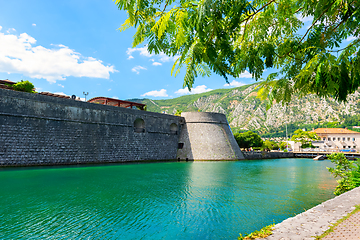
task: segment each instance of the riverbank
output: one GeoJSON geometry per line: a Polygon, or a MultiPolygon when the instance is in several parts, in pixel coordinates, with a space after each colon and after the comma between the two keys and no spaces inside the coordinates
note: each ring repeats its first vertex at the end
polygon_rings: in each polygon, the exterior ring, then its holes
{"type": "Polygon", "coordinates": [[[298,240],[296,239],[307,240],[314,239],[330,228],[330,226],[354,210],[356,205],[360,204],[360,187],[359,187],[334,198],[324,202],[310,209],[291,218],[289,218],[280,223],[275,225],[274,230],[272,235],[262,239],[273,240],[298,240]]]}

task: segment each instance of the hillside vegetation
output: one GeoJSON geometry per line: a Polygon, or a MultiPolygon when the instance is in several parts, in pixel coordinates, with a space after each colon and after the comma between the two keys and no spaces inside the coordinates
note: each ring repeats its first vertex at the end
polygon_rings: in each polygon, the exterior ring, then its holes
{"type": "Polygon", "coordinates": [[[307,130],[320,127],[347,127],[352,129],[352,126],[358,126],[360,118],[360,95],[358,91],[348,97],[348,103],[340,103],[331,98],[320,98],[314,95],[309,95],[300,99],[295,97],[292,100],[288,105],[284,105],[277,103],[273,103],[272,107],[266,111],[267,102],[257,98],[257,84],[251,84],[235,88],[227,89],[219,89],[200,94],[187,95],[172,99],[162,100],[140,99],[130,99],[130,101],[140,102],[146,104],[148,111],[171,114],[175,114],[176,110],[187,111],[216,112],[225,114],[231,127],[234,132],[241,132],[249,130],[259,133],[262,137],[285,137],[285,126],[287,126],[289,135],[299,128],[304,128],[307,130]]]}

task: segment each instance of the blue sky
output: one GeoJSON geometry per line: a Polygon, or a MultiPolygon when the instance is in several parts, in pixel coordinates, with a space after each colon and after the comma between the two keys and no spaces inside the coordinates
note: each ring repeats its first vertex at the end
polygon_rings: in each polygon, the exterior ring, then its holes
{"type": "MultiPolygon", "coordinates": [[[[126,12],[120,11],[112,0],[72,0],[50,1],[0,0],[0,79],[8,79],[15,82],[22,80],[30,80],[39,92],[45,91],[83,97],[83,92],[89,92],[87,99],[99,96],[113,97],[121,99],[140,98],[164,99],[177,97],[188,93],[187,89],[182,89],[184,71],[176,77],[171,76],[171,69],[175,60],[162,54],[158,55],[150,55],[143,45],[132,50],[132,40],[135,30],[131,28],[121,33],[117,30],[126,19],[126,12]]],[[[232,85],[228,86],[223,78],[214,74],[210,77],[197,79],[191,93],[198,93],[214,89],[237,86],[254,82],[249,73],[245,73],[237,80],[231,79],[232,85]]]]}

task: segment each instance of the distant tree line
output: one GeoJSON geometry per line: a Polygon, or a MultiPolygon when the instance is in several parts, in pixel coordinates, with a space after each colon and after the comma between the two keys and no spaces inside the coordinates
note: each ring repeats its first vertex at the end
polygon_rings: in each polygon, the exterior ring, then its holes
{"type": "MultiPolygon", "coordinates": [[[[240,148],[245,149],[249,149],[270,151],[271,150],[287,150],[289,144],[285,142],[278,142],[267,140],[263,141],[261,137],[258,134],[251,131],[240,133],[235,133],[234,136],[240,148]]],[[[297,129],[294,133],[291,139],[293,141],[301,143],[301,148],[315,147],[312,145],[312,141],[320,140],[316,133],[311,131],[305,131],[301,129],[297,129]]]]}
{"type": "Polygon", "coordinates": [[[286,149],[288,144],[285,142],[278,142],[267,140],[263,141],[261,137],[258,134],[251,131],[246,131],[248,132],[239,133],[235,133],[234,136],[238,144],[241,149],[247,150],[251,148],[254,150],[262,150],[264,151],[277,150],[279,149],[284,150],[286,149]]]}

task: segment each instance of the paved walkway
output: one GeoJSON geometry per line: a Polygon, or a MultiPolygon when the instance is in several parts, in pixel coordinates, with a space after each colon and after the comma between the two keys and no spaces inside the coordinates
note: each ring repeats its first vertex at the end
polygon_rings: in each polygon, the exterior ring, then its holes
{"type": "Polygon", "coordinates": [[[333,239],[340,240],[359,240],[360,238],[360,212],[357,212],[340,224],[334,229],[334,232],[328,233],[330,234],[323,238],[323,240],[335,240],[333,239]]]}
{"type": "MultiPolygon", "coordinates": [[[[280,223],[275,225],[273,234],[263,239],[272,240],[311,240],[315,239],[314,236],[320,235],[328,229],[332,223],[335,223],[354,210],[356,205],[360,205],[360,187],[352,190],[325,202],[294,217],[287,219],[280,223]]],[[[338,237],[340,234],[344,235],[349,233],[355,232],[359,235],[359,230],[360,216],[358,212],[350,221],[345,221],[335,230],[334,234],[339,234],[332,238],[324,238],[327,239],[344,239],[348,240],[355,239],[360,239],[358,235],[353,238],[349,236],[342,238],[338,237]]]]}

